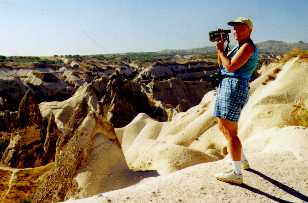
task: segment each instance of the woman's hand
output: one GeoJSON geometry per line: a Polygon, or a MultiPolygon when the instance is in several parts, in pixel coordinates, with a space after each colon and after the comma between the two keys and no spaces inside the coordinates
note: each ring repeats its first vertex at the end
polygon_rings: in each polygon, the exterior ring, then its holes
{"type": "MultiPolygon", "coordinates": [[[[218,41],[216,41],[216,50],[222,52],[224,52],[224,40],[221,34],[221,39],[218,41]]],[[[223,29],[222,28],[218,28],[218,31],[222,31],[223,29]]]]}
{"type": "Polygon", "coordinates": [[[224,40],[222,39],[216,42],[216,50],[219,52],[224,52],[224,40]]]}

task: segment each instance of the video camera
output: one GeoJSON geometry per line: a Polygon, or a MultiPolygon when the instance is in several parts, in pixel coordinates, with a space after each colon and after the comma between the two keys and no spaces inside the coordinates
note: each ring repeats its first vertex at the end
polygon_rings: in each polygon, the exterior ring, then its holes
{"type": "Polygon", "coordinates": [[[219,29],[218,30],[209,32],[209,39],[212,43],[213,42],[221,40],[221,37],[224,41],[228,41],[229,39],[229,33],[231,33],[231,30],[227,30],[219,29]]]}

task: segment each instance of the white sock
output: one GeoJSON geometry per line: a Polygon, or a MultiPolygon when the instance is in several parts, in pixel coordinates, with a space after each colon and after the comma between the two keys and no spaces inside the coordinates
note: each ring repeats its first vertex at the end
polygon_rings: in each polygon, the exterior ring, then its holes
{"type": "Polygon", "coordinates": [[[234,171],[237,175],[241,174],[241,161],[232,161],[232,163],[234,171]]]}

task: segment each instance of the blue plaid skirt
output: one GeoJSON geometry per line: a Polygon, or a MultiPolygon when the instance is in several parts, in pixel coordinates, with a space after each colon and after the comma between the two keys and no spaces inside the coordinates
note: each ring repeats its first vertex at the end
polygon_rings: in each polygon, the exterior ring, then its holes
{"type": "Polygon", "coordinates": [[[249,81],[244,79],[232,78],[224,78],[220,83],[218,87],[217,92],[216,100],[214,110],[214,116],[232,121],[238,121],[240,116],[240,113],[243,107],[247,102],[249,97],[249,81]]]}

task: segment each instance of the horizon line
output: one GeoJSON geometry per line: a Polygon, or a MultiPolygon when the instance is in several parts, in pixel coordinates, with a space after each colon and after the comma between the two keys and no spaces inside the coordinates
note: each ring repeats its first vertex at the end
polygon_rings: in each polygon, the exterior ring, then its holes
{"type": "MultiPolygon", "coordinates": [[[[210,47],[214,48],[214,44],[213,46],[208,46],[195,47],[189,48],[169,48],[157,50],[145,51],[129,51],[121,52],[101,53],[83,54],[57,54],[57,53],[50,55],[4,55],[0,54],[0,56],[11,57],[54,57],[55,55],[60,56],[66,56],[70,55],[75,56],[77,55],[82,56],[103,55],[121,55],[139,53],[158,53],[164,51],[182,51],[195,49],[210,48],[210,47]]],[[[281,42],[290,44],[295,43],[303,43],[308,44],[308,42],[302,41],[304,40],[294,41],[289,41],[275,40],[269,39],[271,40],[259,41],[261,42],[256,42],[256,44],[265,42],[272,41],[281,42]]]]}

